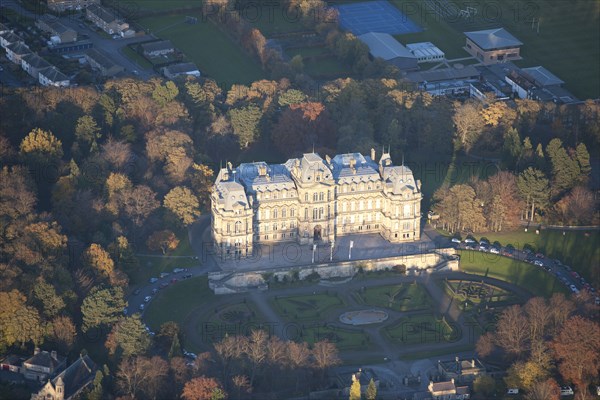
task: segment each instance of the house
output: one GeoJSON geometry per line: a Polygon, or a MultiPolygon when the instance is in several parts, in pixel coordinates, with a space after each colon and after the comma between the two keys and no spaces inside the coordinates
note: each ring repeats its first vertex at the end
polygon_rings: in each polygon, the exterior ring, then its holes
{"type": "Polygon", "coordinates": [[[56,351],[42,351],[38,348],[35,348],[33,356],[23,362],[21,371],[25,378],[31,380],[42,381],[53,376],[64,368],[66,363],[66,358],[58,355],[56,351]]]}
{"type": "Polygon", "coordinates": [[[173,79],[179,76],[194,76],[199,78],[201,74],[195,64],[191,63],[179,63],[162,68],[163,75],[169,79],[173,79]]]}
{"type": "Polygon", "coordinates": [[[146,57],[157,57],[162,55],[166,55],[174,52],[175,48],[170,40],[163,40],[147,43],[141,45],[143,53],[146,57]]]}
{"type": "Polygon", "coordinates": [[[21,58],[21,68],[25,71],[35,79],[38,80],[39,78],[39,71],[43,69],[47,68],[51,66],[47,61],[37,55],[37,54],[32,53],[27,55],[26,55],[21,58]]]}
{"type": "Polygon", "coordinates": [[[434,400],[464,400],[470,398],[470,393],[469,388],[465,386],[458,387],[455,385],[454,378],[449,381],[437,382],[430,382],[428,386],[428,391],[431,396],[434,400]]]}
{"type": "Polygon", "coordinates": [[[87,61],[94,70],[98,70],[102,76],[113,76],[125,70],[121,65],[117,64],[111,60],[107,54],[102,51],[98,49],[91,49],[86,52],[85,57],[87,61]]]}
{"type": "Polygon", "coordinates": [[[438,360],[438,372],[447,380],[453,380],[458,383],[469,383],[474,381],[478,376],[486,374],[486,369],[479,359],[460,360],[458,356],[453,360],[446,360],[444,361],[438,360]]]}
{"type": "Polygon", "coordinates": [[[11,31],[7,31],[0,34],[0,45],[1,47],[6,49],[9,45],[21,42],[23,43],[24,42],[22,38],[11,31]]]}
{"type": "Polygon", "coordinates": [[[445,60],[445,53],[431,42],[421,42],[417,43],[407,44],[406,47],[417,59],[417,63],[432,62],[439,62],[445,60]]]}
{"type": "Polygon", "coordinates": [[[511,61],[520,60],[520,47],[524,44],[503,28],[494,28],[485,30],[469,32],[464,32],[466,39],[466,43],[465,50],[475,57],[485,65],[500,63],[511,61]]]}
{"type": "Polygon", "coordinates": [[[53,379],[48,381],[39,391],[31,396],[31,400],[67,400],[74,399],[84,389],[93,382],[97,368],[96,364],[88,355],[82,356],[62,372],[53,379]]]}
{"type": "Polygon", "coordinates": [[[86,12],[86,18],[92,22],[98,27],[110,35],[117,34],[122,34],[122,32],[129,30],[129,25],[121,19],[114,13],[99,5],[94,4],[87,7],[86,12]]]}
{"type": "Polygon", "coordinates": [[[414,83],[417,87],[428,92],[433,95],[468,95],[470,92],[470,83],[478,81],[481,73],[473,66],[466,66],[462,68],[442,68],[423,71],[410,72],[406,74],[406,79],[410,82],[414,83]]]}
{"type": "Polygon", "coordinates": [[[358,36],[358,39],[368,46],[370,55],[373,58],[381,58],[388,63],[394,65],[400,69],[406,71],[418,70],[418,59],[414,54],[395,39],[390,34],[384,33],[371,32],[358,36]]]}
{"type": "Polygon", "coordinates": [[[77,39],[77,32],[61,23],[57,18],[51,15],[46,14],[42,16],[36,20],[35,25],[40,29],[50,34],[50,38],[52,43],[66,43],[75,42],[77,39]]]}
{"type": "Polygon", "coordinates": [[[68,87],[70,84],[69,78],[56,68],[56,67],[53,66],[46,68],[39,71],[39,83],[44,86],[68,87]]]}
{"type": "Polygon", "coordinates": [[[16,64],[21,65],[21,61],[22,57],[27,56],[25,55],[31,54],[29,47],[22,42],[18,42],[10,45],[6,47],[6,52],[7,58],[11,61],[16,64]]]}
{"type": "Polygon", "coordinates": [[[47,0],[47,5],[50,10],[58,12],[63,12],[69,10],[80,10],[89,6],[93,4],[95,5],[100,4],[100,0],[47,0]]]}
{"type": "Polygon", "coordinates": [[[17,373],[21,373],[22,364],[25,358],[14,354],[9,354],[0,361],[0,370],[5,371],[9,371],[17,373]]]}

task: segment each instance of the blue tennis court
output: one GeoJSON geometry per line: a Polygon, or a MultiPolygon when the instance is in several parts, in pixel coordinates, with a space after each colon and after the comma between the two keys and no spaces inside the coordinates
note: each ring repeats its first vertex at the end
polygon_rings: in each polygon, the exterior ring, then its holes
{"type": "Polygon", "coordinates": [[[376,32],[392,34],[404,34],[424,31],[423,29],[386,0],[380,0],[335,6],[339,13],[340,25],[345,29],[350,31],[356,35],[360,35],[370,32],[376,32]]]}

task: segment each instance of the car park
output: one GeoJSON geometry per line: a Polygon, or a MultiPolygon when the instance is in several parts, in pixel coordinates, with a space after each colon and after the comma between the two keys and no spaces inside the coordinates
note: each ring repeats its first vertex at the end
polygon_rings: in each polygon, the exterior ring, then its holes
{"type": "Polygon", "coordinates": [[[151,278],[150,278],[149,282],[152,284],[156,283],[158,280],[158,278],[153,278],[155,277],[151,278]]]}

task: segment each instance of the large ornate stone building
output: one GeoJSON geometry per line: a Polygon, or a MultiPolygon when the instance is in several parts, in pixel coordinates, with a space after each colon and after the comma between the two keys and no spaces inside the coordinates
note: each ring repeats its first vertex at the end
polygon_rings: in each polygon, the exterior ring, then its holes
{"type": "Polygon", "coordinates": [[[343,154],[323,159],[316,153],[308,153],[299,158],[289,160],[285,163],[269,165],[264,162],[246,163],[234,168],[230,163],[220,170],[211,194],[212,210],[211,230],[216,250],[220,255],[240,258],[251,255],[255,244],[291,241],[296,241],[301,244],[330,243],[339,235],[367,233],[378,233],[391,242],[402,242],[420,240],[420,204],[422,197],[420,181],[415,181],[411,170],[403,165],[394,167],[389,153],[384,152],[377,164],[375,160],[375,152],[372,148],[370,157],[357,153],[343,154]]]}

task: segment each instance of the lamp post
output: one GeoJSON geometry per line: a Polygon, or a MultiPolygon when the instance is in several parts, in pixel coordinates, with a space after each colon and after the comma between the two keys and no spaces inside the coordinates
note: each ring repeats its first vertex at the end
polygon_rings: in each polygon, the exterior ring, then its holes
{"type": "Polygon", "coordinates": [[[314,263],[315,259],[315,253],[317,245],[315,244],[313,244],[312,259],[312,263],[314,263]]]}
{"type": "Polygon", "coordinates": [[[349,259],[351,259],[352,250],[354,242],[351,239],[349,247],[349,259]]]}
{"type": "Polygon", "coordinates": [[[335,243],[335,240],[333,240],[331,241],[330,256],[330,261],[332,261],[333,255],[333,251],[335,243]]]}

